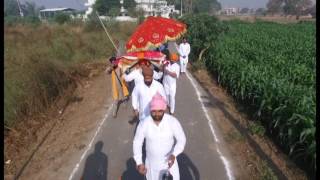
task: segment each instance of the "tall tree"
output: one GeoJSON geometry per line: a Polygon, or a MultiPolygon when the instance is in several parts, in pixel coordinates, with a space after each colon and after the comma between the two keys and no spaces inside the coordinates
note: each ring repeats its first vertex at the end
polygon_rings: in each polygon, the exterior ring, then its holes
{"type": "Polygon", "coordinates": [[[258,8],[255,13],[257,15],[265,15],[267,10],[263,8],[258,8]]]}
{"type": "Polygon", "coordinates": [[[296,19],[300,19],[299,18],[303,11],[312,6],[312,1],[310,0],[284,0],[285,2],[285,4],[283,8],[285,13],[285,14],[290,15],[296,15],[296,19]]]}
{"type": "Polygon", "coordinates": [[[135,0],[124,0],[124,8],[128,9],[131,8],[135,8],[136,7],[136,3],[135,0]]]}
{"type": "Polygon", "coordinates": [[[23,12],[25,16],[30,16],[34,17],[38,16],[38,14],[39,10],[34,2],[25,2],[24,6],[23,7],[23,12]]]}
{"type": "Polygon", "coordinates": [[[17,3],[16,0],[4,0],[4,14],[5,18],[7,16],[19,16],[19,8],[17,3]]]}
{"type": "Polygon", "coordinates": [[[268,12],[273,14],[276,13],[280,12],[282,10],[287,15],[296,15],[298,20],[300,15],[300,14],[308,8],[309,8],[313,5],[312,0],[269,0],[267,4],[268,12]]]}
{"type": "Polygon", "coordinates": [[[283,0],[269,0],[266,6],[267,6],[267,12],[272,14],[273,15],[282,11],[283,0]]]}
{"type": "MultiPolygon", "coordinates": [[[[96,0],[95,4],[93,5],[93,9],[99,13],[99,15],[109,15],[110,11],[110,9],[115,8],[119,8],[120,10],[121,4],[120,6],[120,1],[118,0],[96,0]]],[[[114,11],[111,12],[114,13],[114,11]]]]}
{"type": "Polygon", "coordinates": [[[194,11],[198,10],[198,12],[205,13],[209,13],[211,14],[221,9],[221,4],[216,0],[194,0],[192,8],[193,8],[192,11],[193,12],[197,13],[194,11]]]}
{"type": "Polygon", "coordinates": [[[108,10],[109,10],[108,7],[107,0],[96,0],[94,5],[93,6],[93,10],[98,12],[100,16],[101,15],[106,15],[108,10]]]}

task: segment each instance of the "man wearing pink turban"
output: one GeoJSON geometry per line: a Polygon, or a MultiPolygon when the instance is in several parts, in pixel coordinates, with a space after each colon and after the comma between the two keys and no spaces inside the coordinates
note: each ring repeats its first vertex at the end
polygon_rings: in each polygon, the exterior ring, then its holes
{"type": "Polygon", "coordinates": [[[150,67],[145,66],[142,68],[143,80],[144,83],[140,83],[136,86],[134,88],[132,94],[132,106],[134,110],[135,116],[138,116],[140,121],[144,120],[146,117],[150,115],[150,103],[152,98],[157,92],[161,94],[163,96],[165,96],[165,91],[162,84],[155,80],[153,80],[153,69],[150,67]]]}
{"type": "Polygon", "coordinates": [[[166,108],[167,104],[165,98],[158,93],[153,96],[150,105],[150,115],[144,119],[144,121],[140,122],[137,128],[133,143],[133,151],[134,157],[137,167],[138,172],[141,174],[146,175],[147,180],[159,180],[168,169],[174,180],[180,180],[179,169],[178,164],[176,158],[179,154],[183,152],[186,142],[186,137],[180,123],[176,118],[169,114],[165,113],[166,108]],[[144,139],[146,142],[146,159],[144,164],[142,160],[142,148],[144,139]],[[176,139],[176,143],[174,146],[174,139],[176,139]]]}

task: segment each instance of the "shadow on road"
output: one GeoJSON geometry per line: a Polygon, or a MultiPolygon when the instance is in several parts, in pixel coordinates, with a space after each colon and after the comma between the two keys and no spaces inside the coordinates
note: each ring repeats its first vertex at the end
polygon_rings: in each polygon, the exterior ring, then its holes
{"type": "Polygon", "coordinates": [[[179,155],[178,154],[177,159],[179,167],[180,179],[183,180],[200,180],[200,175],[198,170],[191,160],[190,159],[185,153],[183,153],[179,155]]]}
{"type": "Polygon", "coordinates": [[[122,180],[144,180],[144,177],[141,175],[139,173],[136,169],[136,165],[134,160],[135,159],[131,158],[127,160],[126,164],[127,166],[125,172],[123,172],[121,179],[122,180]]]}
{"type": "Polygon", "coordinates": [[[104,142],[100,141],[95,144],[95,148],[94,153],[90,154],[87,158],[86,160],[84,169],[83,174],[81,180],[107,180],[108,159],[107,155],[102,152],[103,147],[103,143],[104,142]]]}

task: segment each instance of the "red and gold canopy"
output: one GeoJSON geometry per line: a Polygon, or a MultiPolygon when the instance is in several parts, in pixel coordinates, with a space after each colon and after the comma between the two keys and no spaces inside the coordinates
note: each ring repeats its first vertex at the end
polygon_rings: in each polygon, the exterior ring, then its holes
{"type": "Polygon", "coordinates": [[[170,40],[175,40],[181,37],[187,30],[187,28],[185,24],[175,20],[161,17],[157,17],[149,16],[143,23],[138,26],[136,30],[133,34],[129,39],[126,44],[127,52],[132,52],[150,50],[148,49],[158,47],[162,44],[170,40]]]}
{"type": "Polygon", "coordinates": [[[139,63],[148,63],[153,64],[158,66],[163,63],[164,59],[165,61],[165,56],[163,53],[155,51],[141,51],[139,52],[131,52],[124,55],[119,58],[118,66],[124,71],[128,68],[133,66],[134,64],[139,63]]]}

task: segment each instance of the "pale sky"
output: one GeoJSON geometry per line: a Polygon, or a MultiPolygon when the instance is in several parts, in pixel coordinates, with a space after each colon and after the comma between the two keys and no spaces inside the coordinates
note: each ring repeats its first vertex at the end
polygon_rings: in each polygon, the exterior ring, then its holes
{"type": "MultiPolygon", "coordinates": [[[[87,8],[84,5],[85,2],[87,2],[87,0],[20,0],[22,3],[26,1],[32,2],[32,1],[36,3],[39,6],[43,5],[47,8],[66,7],[82,10],[87,8]]],[[[217,0],[221,3],[222,7],[222,8],[229,7],[237,7],[242,8],[246,7],[251,8],[258,8],[262,7],[265,8],[268,1],[269,0],[217,0]]],[[[314,2],[317,0],[311,0],[314,2]]]]}
{"type": "Polygon", "coordinates": [[[229,7],[233,7],[244,8],[245,7],[257,9],[258,8],[265,8],[268,1],[269,0],[218,0],[221,4],[223,9],[224,8],[229,7]]]}

